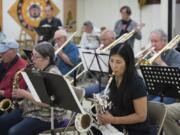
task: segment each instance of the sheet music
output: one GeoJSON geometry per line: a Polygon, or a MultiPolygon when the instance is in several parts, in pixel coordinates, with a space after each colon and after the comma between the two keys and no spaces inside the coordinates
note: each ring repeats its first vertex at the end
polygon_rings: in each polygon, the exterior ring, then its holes
{"type": "Polygon", "coordinates": [[[21,73],[26,83],[27,84],[30,91],[33,96],[34,100],[38,102],[42,102],[35,89],[28,76],[26,72],[23,72],[21,73]]]}
{"type": "Polygon", "coordinates": [[[83,64],[84,67],[87,72],[88,70],[95,71],[101,71],[107,73],[109,69],[108,65],[109,57],[109,53],[107,52],[108,53],[103,52],[103,54],[101,51],[95,52],[95,50],[80,49],[80,53],[83,64]],[[96,54],[97,56],[97,57],[95,56],[96,54]],[[98,63],[99,61],[99,65],[98,63]]]}

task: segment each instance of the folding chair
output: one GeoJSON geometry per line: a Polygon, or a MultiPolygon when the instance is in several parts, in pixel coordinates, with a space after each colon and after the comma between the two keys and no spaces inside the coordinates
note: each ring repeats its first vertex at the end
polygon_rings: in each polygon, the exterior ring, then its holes
{"type": "Polygon", "coordinates": [[[157,131],[157,135],[160,135],[164,122],[166,117],[167,111],[166,105],[163,103],[151,101],[148,101],[148,118],[150,122],[150,124],[156,128],[155,130],[157,131]]]}

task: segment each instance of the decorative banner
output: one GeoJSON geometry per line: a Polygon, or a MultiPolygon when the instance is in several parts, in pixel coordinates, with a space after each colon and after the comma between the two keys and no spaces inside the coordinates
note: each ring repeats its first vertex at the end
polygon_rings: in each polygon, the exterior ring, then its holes
{"type": "Polygon", "coordinates": [[[76,30],[76,26],[77,20],[76,22],[77,10],[77,0],[64,0],[64,26],[67,30],[69,32],[75,32],[76,30]]]}
{"type": "Polygon", "coordinates": [[[2,19],[2,14],[3,10],[2,7],[2,0],[0,0],[0,32],[1,32],[3,27],[2,24],[3,20],[2,19]]]}
{"type": "Polygon", "coordinates": [[[37,27],[40,21],[45,18],[45,12],[44,12],[47,5],[50,4],[52,5],[54,13],[53,14],[55,17],[59,12],[59,10],[57,6],[50,0],[16,0],[16,2],[12,5],[8,11],[8,12],[13,19],[21,26],[23,30],[29,34],[32,38],[33,39],[35,39],[35,34],[34,28],[37,27]]]}

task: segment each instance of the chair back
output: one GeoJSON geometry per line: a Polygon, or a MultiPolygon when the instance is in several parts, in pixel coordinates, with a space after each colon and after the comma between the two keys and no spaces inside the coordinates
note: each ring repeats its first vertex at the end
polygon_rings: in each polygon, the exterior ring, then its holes
{"type": "Polygon", "coordinates": [[[157,135],[160,135],[165,119],[167,113],[167,109],[165,104],[163,103],[151,101],[148,101],[148,118],[150,122],[150,124],[158,126],[157,127],[157,135]]]}

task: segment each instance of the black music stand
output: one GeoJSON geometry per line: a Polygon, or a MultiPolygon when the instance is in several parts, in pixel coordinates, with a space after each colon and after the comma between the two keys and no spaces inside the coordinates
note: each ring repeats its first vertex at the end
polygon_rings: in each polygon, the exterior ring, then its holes
{"type": "Polygon", "coordinates": [[[22,74],[24,79],[26,82],[31,93],[36,101],[39,102],[45,103],[50,105],[51,109],[51,135],[55,135],[54,124],[54,107],[59,107],[79,113],[84,113],[84,111],[70,83],[61,76],[59,75],[43,72],[32,71],[30,70],[25,70],[22,74]]]}
{"type": "Polygon", "coordinates": [[[163,97],[168,97],[179,98],[180,100],[180,69],[177,67],[173,67],[155,66],[140,66],[141,71],[145,80],[146,85],[148,89],[148,93],[151,95],[160,96],[161,98],[161,102],[163,102],[163,97]]]}
{"type": "Polygon", "coordinates": [[[31,60],[32,56],[32,50],[23,49],[25,55],[29,61],[30,62],[32,62],[32,58],[31,60]]]}
{"type": "Polygon", "coordinates": [[[48,41],[52,40],[55,32],[56,31],[60,28],[52,26],[47,24],[46,24],[44,25],[43,25],[39,27],[35,28],[35,30],[40,37],[40,40],[37,42],[48,41]]]}
{"type": "Polygon", "coordinates": [[[86,71],[93,72],[91,71],[99,72],[101,74],[98,79],[99,83],[99,91],[101,88],[101,77],[102,77],[104,73],[108,73],[109,68],[108,67],[109,55],[108,53],[94,50],[81,49],[80,51],[81,57],[81,59],[83,63],[83,65],[86,71]]]}

